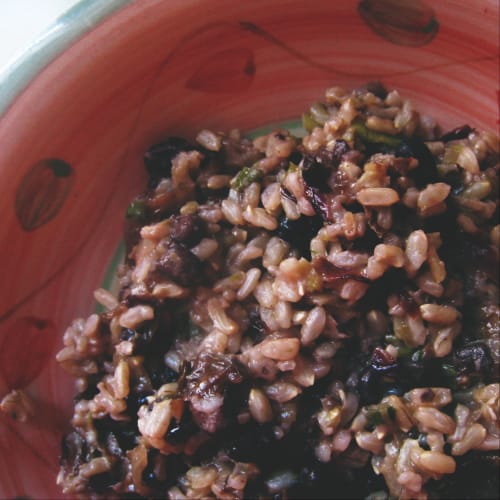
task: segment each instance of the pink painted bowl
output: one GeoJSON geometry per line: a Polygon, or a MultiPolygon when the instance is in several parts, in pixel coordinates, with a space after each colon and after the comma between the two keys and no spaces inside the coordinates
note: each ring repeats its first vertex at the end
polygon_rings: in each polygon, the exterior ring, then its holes
{"type": "Polygon", "coordinates": [[[199,0],[84,0],[55,25],[0,81],[0,180],[2,184],[0,267],[0,399],[12,389],[23,389],[35,400],[36,416],[25,424],[0,414],[0,497],[56,498],[62,496],[55,484],[61,439],[71,413],[73,382],[54,361],[65,328],[74,317],[86,316],[96,308],[91,291],[102,284],[122,236],[124,210],[132,197],[146,181],[141,158],[145,148],[171,134],[191,136],[202,127],[224,130],[235,127],[245,130],[295,118],[330,85],[354,86],[376,78],[413,100],[423,112],[435,117],[445,129],[466,123],[482,128],[498,130],[498,75],[499,3],[495,0],[464,1],[396,0],[330,1],[276,0],[270,1],[199,0]]]}

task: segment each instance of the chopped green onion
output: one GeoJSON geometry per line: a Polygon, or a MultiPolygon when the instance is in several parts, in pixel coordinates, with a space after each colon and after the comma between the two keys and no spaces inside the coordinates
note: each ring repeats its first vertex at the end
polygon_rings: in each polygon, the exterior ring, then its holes
{"type": "Polygon", "coordinates": [[[126,211],[126,217],[129,218],[139,218],[145,215],[146,207],[146,205],[144,201],[136,199],[131,202],[128,207],[126,211]]]}
{"type": "Polygon", "coordinates": [[[368,409],[366,415],[369,425],[375,426],[383,424],[385,420],[383,415],[381,411],[373,409],[368,409]]]}
{"type": "Polygon", "coordinates": [[[311,113],[303,113],[302,116],[302,123],[303,127],[306,131],[310,133],[313,129],[317,127],[321,127],[321,124],[316,121],[312,116],[311,113]]]}
{"type": "Polygon", "coordinates": [[[399,344],[398,340],[395,335],[385,335],[384,340],[387,343],[385,344],[389,344],[398,345],[399,344]]]}
{"type": "Polygon", "coordinates": [[[398,357],[407,357],[411,355],[413,351],[412,347],[405,345],[400,345],[398,348],[398,357]]]}
{"type": "Polygon", "coordinates": [[[312,119],[320,125],[324,125],[324,124],[329,118],[329,114],[324,104],[319,102],[315,102],[310,108],[310,115],[312,119]]]}
{"type": "Polygon", "coordinates": [[[453,145],[449,145],[446,147],[445,152],[443,158],[444,163],[449,165],[452,164],[457,164],[457,161],[459,157],[462,146],[463,145],[459,145],[455,144],[453,145]]]}
{"type": "Polygon", "coordinates": [[[423,360],[425,356],[425,353],[423,349],[419,349],[415,351],[411,357],[411,361],[419,363],[418,362],[424,361],[423,360]]]}
{"type": "Polygon", "coordinates": [[[400,145],[402,141],[400,137],[387,134],[373,130],[369,129],[365,124],[360,121],[355,121],[350,125],[356,134],[364,143],[384,145],[391,147],[396,147],[400,145]]]}
{"type": "Polygon", "coordinates": [[[231,188],[240,191],[244,189],[254,182],[259,181],[263,176],[263,172],[255,167],[246,167],[242,168],[238,174],[231,180],[231,188]]]}

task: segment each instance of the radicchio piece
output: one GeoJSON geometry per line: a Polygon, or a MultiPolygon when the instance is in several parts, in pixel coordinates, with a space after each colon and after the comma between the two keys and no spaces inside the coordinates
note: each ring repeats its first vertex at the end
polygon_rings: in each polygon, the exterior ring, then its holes
{"type": "Polygon", "coordinates": [[[191,412],[195,421],[202,430],[212,433],[221,428],[224,422],[222,410],[227,389],[232,384],[239,384],[244,380],[243,370],[234,356],[207,352],[201,352],[194,362],[192,372],[186,377],[186,383],[183,393],[185,400],[189,402],[191,412]]]}
{"type": "MultiPolygon", "coordinates": [[[[348,144],[343,140],[336,141],[333,149],[321,148],[313,154],[309,154],[304,157],[302,168],[302,175],[305,186],[305,195],[317,213],[325,221],[329,221],[331,217],[329,211],[327,193],[331,192],[332,177],[335,177],[338,167],[346,154],[350,151],[348,144]]],[[[334,179],[333,185],[337,185],[337,179],[334,179]]]]}
{"type": "Polygon", "coordinates": [[[320,189],[305,184],[305,193],[306,197],[313,207],[317,215],[318,215],[325,221],[330,221],[330,214],[325,194],[320,191],[320,189]]]}
{"type": "Polygon", "coordinates": [[[324,288],[332,288],[344,280],[350,279],[366,283],[370,283],[370,280],[356,273],[345,270],[336,266],[323,257],[313,260],[314,269],[321,275],[324,288]]]}
{"type": "Polygon", "coordinates": [[[380,347],[376,347],[373,352],[371,358],[371,367],[374,371],[379,372],[387,372],[393,370],[397,367],[397,361],[388,354],[385,350],[380,347]]]}
{"type": "Polygon", "coordinates": [[[309,154],[304,157],[302,168],[302,172],[303,178],[307,185],[324,192],[328,191],[328,181],[333,171],[337,169],[341,162],[344,155],[348,153],[350,149],[347,143],[343,140],[337,140],[332,150],[325,148],[321,148],[313,154],[309,154]]]}

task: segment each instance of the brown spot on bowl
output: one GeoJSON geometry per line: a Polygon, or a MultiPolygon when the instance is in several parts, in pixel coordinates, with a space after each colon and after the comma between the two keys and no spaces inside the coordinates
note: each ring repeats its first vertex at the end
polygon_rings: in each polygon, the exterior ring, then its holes
{"type": "Polygon", "coordinates": [[[434,10],[428,4],[421,0],[361,0],[358,5],[358,10],[362,18],[373,31],[378,35],[395,44],[410,46],[421,46],[429,43],[437,35],[439,28],[439,23],[435,16],[434,10]]]}
{"type": "Polygon", "coordinates": [[[70,191],[74,173],[72,167],[65,161],[55,158],[39,160],[24,176],[16,190],[15,205],[15,212],[21,226],[26,231],[31,231],[45,224],[55,217],[60,210],[70,191]]]}

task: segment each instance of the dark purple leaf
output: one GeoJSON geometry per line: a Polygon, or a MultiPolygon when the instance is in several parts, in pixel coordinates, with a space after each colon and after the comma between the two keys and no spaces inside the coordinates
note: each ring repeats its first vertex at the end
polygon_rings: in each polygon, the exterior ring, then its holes
{"type": "Polygon", "coordinates": [[[468,136],[473,130],[468,124],[461,126],[456,128],[444,134],[440,137],[440,141],[447,142],[455,140],[459,140],[467,138],[468,136]]]}

